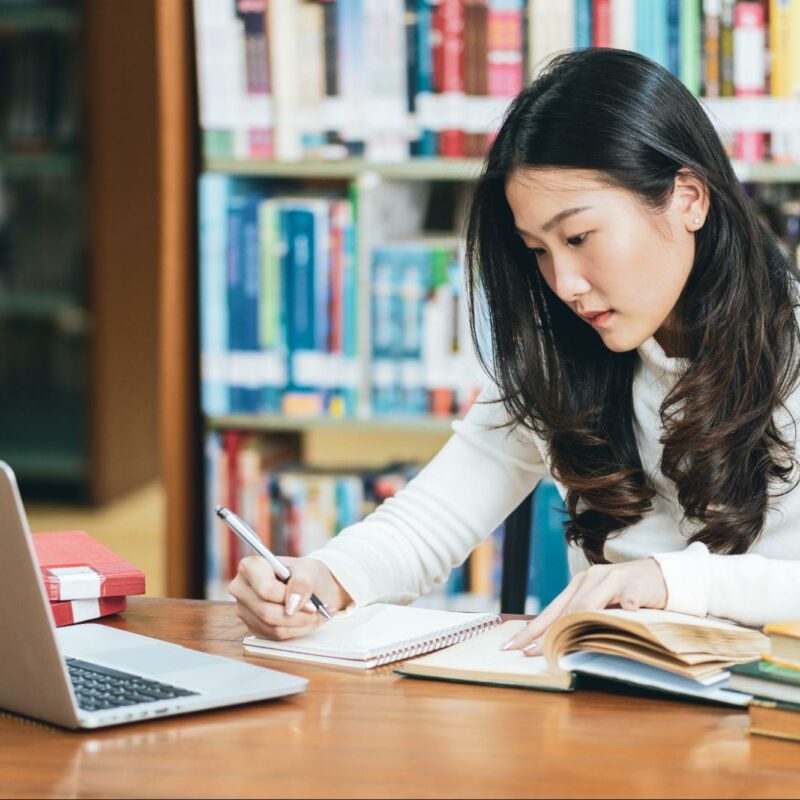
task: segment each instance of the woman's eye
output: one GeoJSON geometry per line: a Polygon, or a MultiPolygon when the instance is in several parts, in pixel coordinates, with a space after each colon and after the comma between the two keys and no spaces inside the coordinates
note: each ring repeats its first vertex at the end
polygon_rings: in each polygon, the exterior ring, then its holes
{"type": "Polygon", "coordinates": [[[588,232],[575,236],[571,237],[567,239],[567,243],[572,246],[579,246],[583,245],[586,241],[588,237],[588,232]]]}
{"type": "Polygon", "coordinates": [[[538,257],[539,257],[544,255],[546,251],[542,248],[528,247],[530,248],[527,248],[529,252],[538,257]]]}

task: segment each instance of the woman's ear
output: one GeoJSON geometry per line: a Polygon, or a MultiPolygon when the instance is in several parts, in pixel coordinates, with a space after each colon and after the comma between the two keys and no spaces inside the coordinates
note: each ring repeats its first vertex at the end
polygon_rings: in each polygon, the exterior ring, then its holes
{"type": "Polygon", "coordinates": [[[693,233],[700,229],[706,221],[710,202],[709,190],[705,182],[695,173],[687,168],[680,168],[676,174],[674,182],[672,203],[675,211],[679,215],[686,230],[693,233]]]}

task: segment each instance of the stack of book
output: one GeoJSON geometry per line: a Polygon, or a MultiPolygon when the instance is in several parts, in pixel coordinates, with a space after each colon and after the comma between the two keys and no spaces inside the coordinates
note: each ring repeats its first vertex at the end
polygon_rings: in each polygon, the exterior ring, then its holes
{"type": "Polygon", "coordinates": [[[44,580],[44,584],[56,626],[63,626],[122,612],[127,608],[127,596],[145,593],[145,576],[141,571],[82,530],[33,534],[34,545],[44,580]]]}
{"type": "Polygon", "coordinates": [[[304,416],[353,416],[357,406],[359,381],[357,344],[358,290],[356,267],[355,211],[351,199],[333,196],[277,196],[268,187],[259,188],[218,175],[204,175],[200,182],[202,402],[207,414],[250,413],[280,413],[304,416]]]}
{"type": "Polygon", "coordinates": [[[463,268],[460,242],[454,237],[424,237],[402,242],[388,242],[374,249],[372,255],[371,308],[371,410],[376,415],[433,415],[446,417],[465,413],[478,393],[480,370],[471,342],[467,306],[463,296],[463,268]]]}
{"type": "Polygon", "coordinates": [[[728,687],[754,696],[749,707],[751,733],[761,735],[800,741],[800,621],[768,624],[764,629],[770,640],[770,650],[760,660],[732,667],[728,687]]]}

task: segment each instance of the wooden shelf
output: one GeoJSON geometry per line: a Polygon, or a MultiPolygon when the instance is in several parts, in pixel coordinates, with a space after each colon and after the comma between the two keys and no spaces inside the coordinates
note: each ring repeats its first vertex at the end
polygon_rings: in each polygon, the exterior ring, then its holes
{"type": "Polygon", "coordinates": [[[449,433],[453,418],[416,417],[328,418],[324,417],[312,418],[303,418],[279,415],[225,415],[206,418],[205,422],[207,430],[287,431],[305,432],[307,431],[333,429],[355,432],[378,431],[397,431],[413,433],[428,433],[440,435],[449,433]]]}
{"type": "Polygon", "coordinates": [[[800,164],[785,164],[775,163],[747,164],[740,162],[733,162],[734,171],[741,182],[752,183],[800,183],[800,164]]]}
{"type": "MultiPolygon", "coordinates": [[[[482,166],[481,160],[467,159],[413,159],[403,163],[391,164],[378,164],[357,160],[349,160],[337,162],[287,162],[219,160],[212,159],[204,161],[203,171],[245,177],[269,177],[273,178],[353,180],[371,175],[390,180],[441,181],[469,182],[479,177],[482,166]]],[[[740,181],[758,183],[800,183],[800,164],[766,163],[755,164],[732,162],[740,181]]]]}
{"type": "Polygon", "coordinates": [[[357,159],[334,161],[297,161],[283,162],[266,160],[256,161],[205,159],[203,167],[205,171],[243,176],[284,177],[291,178],[346,179],[351,180],[363,176],[374,175],[386,179],[469,182],[475,180],[479,175],[484,163],[479,159],[418,158],[396,163],[375,163],[357,159]]]}

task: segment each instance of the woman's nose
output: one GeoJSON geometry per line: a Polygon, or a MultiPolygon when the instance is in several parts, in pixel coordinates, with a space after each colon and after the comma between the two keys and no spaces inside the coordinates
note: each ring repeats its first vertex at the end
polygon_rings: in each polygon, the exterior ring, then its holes
{"type": "Polygon", "coordinates": [[[557,296],[565,303],[572,303],[578,297],[588,292],[591,286],[575,263],[570,258],[565,258],[553,264],[553,271],[555,284],[554,289],[557,296]]]}

